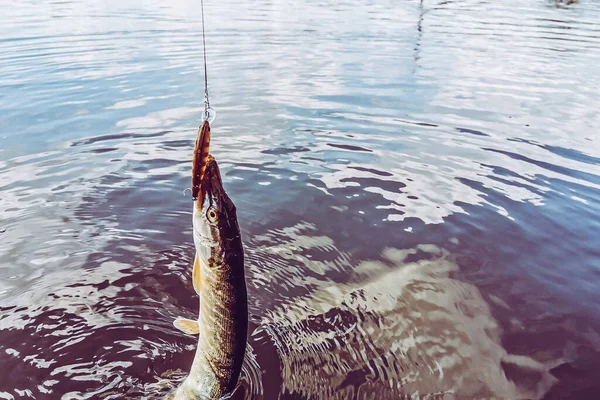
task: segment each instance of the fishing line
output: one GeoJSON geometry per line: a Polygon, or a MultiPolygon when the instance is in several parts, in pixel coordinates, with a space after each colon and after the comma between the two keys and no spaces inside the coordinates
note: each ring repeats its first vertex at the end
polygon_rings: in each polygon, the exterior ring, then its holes
{"type": "Polygon", "coordinates": [[[205,91],[204,96],[204,106],[203,121],[205,120],[211,123],[214,121],[216,114],[215,110],[210,106],[209,98],[208,85],[207,66],[206,45],[205,30],[204,11],[203,0],[201,0],[202,31],[203,41],[204,70],[204,87],[205,91]]]}

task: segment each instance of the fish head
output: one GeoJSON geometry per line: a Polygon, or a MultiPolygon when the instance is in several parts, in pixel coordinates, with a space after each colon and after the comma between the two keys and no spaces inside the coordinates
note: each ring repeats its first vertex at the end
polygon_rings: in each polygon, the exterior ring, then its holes
{"type": "Polygon", "coordinates": [[[237,220],[236,208],[224,189],[218,164],[213,157],[209,155],[201,186],[201,196],[194,203],[193,223],[195,248],[201,264],[212,270],[218,270],[237,265],[243,265],[243,260],[237,260],[242,257],[240,232],[237,220]]]}

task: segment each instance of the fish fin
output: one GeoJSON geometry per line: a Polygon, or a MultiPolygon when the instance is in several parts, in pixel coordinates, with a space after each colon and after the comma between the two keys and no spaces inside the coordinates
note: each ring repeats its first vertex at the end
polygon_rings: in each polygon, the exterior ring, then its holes
{"type": "Polygon", "coordinates": [[[197,321],[192,320],[179,317],[174,320],[173,325],[180,330],[186,334],[195,335],[199,334],[199,325],[197,321]]]}
{"type": "Polygon", "coordinates": [[[200,271],[201,273],[200,265],[200,261],[198,255],[196,254],[193,267],[192,276],[192,281],[194,289],[198,295],[200,294],[201,284],[201,278],[200,271]]]}

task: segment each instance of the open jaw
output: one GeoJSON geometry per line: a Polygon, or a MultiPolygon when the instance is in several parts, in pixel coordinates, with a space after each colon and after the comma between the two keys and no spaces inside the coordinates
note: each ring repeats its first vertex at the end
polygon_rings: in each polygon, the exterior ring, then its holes
{"type": "Polygon", "coordinates": [[[197,208],[204,210],[209,207],[214,206],[219,202],[218,200],[224,193],[220,172],[217,162],[213,156],[209,154],[206,159],[206,163],[201,182],[199,186],[198,197],[196,201],[197,208]]]}
{"type": "Polygon", "coordinates": [[[224,189],[220,171],[217,161],[211,154],[207,159],[206,169],[202,181],[201,190],[203,195],[198,204],[210,223],[215,223],[210,220],[216,218],[223,219],[229,220],[230,211],[236,208],[224,189]],[[216,215],[209,213],[212,209],[217,213],[216,215]]]}

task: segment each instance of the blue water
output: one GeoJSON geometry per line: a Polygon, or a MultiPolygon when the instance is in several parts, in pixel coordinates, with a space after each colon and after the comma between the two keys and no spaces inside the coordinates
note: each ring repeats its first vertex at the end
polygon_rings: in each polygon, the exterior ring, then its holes
{"type": "MultiPolygon", "coordinates": [[[[243,372],[250,399],[396,399],[404,395],[427,398],[507,398],[598,399],[600,358],[600,2],[588,0],[570,4],[549,0],[489,2],[485,1],[205,1],[209,90],[216,116],[210,147],[222,170],[227,191],[237,207],[246,253],[253,362],[243,372]]],[[[202,25],[199,2],[134,0],[90,1],[0,1],[3,16],[0,25],[0,371],[0,399],[160,398],[188,372],[196,343],[172,326],[173,318],[198,312],[190,277],[192,256],[190,182],[192,150],[203,107],[202,25]]]]}

